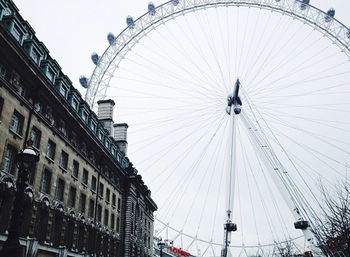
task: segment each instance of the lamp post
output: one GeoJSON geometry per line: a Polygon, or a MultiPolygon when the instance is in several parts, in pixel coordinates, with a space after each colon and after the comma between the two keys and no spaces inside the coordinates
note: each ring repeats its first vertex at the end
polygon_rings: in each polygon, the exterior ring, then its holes
{"type": "Polygon", "coordinates": [[[16,155],[15,160],[19,166],[19,170],[16,182],[16,190],[13,208],[10,223],[8,230],[8,236],[6,240],[0,253],[0,257],[22,257],[21,252],[21,248],[19,240],[19,236],[23,218],[24,207],[25,197],[25,190],[28,186],[29,174],[31,169],[35,163],[39,161],[39,156],[38,152],[34,150],[31,146],[30,142],[28,142],[28,146],[22,150],[16,155]]]}
{"type": "Polygon", "coordinates": [[[163,248],[165,245],[165,243],[161,241],[160,240],[157,244],[160,249],[160,257],[163,257],[163,248]]]}

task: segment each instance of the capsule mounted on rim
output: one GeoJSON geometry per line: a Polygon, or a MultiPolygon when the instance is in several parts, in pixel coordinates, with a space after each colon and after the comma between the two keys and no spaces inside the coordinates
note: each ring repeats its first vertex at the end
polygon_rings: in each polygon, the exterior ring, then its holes
{"type": "Polygon", "coordinates": [[[153,2],[149,2],[148,7],[148,13],[153,16],[155,15],[156,11],[155,4],[154,6],[153,2]]]}
{"type": "Polygon", "coordinates": [[[115,34],[109,33],[108,32],[107,39],[110,45],[114,45],[116,42],[116,37],[113,35],[115,34]]]}

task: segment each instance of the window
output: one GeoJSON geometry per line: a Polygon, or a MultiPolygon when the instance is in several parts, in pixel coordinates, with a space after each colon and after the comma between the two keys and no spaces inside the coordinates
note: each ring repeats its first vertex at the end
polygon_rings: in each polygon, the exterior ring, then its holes
{"type": "Polygon", "coordinates": [[[40,55],[37,50],[33,49],[31,52],[31,57],[36,64],[39,64],[40,59],[40,55]]]}
{"type": "Polygon", "coordinates": [[[34,126],[33,126],[31,131],[30,134],[30,139],[33,143],[33,146],[37,148],[38,149],[40,148],[41,132],[39,129],[34,126]]]}
{"type": "MultiPolygon", "coordinates": [[[[0,97],[0,119],[1,117],[2,111],[4,103],[4,98],[0,97]]],[[[1,69],[1,65],[0,67],[1,69]]]]}
{"type": "Polygon", "coordinates": [[[100,131],[99,130],[98,137],[102,142],[103,137],[103,133],[100,131]]]}
{"type": "Polygon", "coordinates": [[[61,153],[59,166],[64,169],[66,170],[68,165],[68,159],[69,157],[67,153],[63,151],[61,153]]]}
{"type": "Polygon", "coordinates": [[[95,132],[96,128],[96,124],[93,122],[91,122],[91,127],[90,125],[91,130],[95,132]]]}
{"type": "Polygon", "coordinates": [[[121,200],[122,199],[118,198],[117,210],[120,211],[121,209],[121,200]]]}
{"type": "Polygon", "coordinates": [[[134,203],[135,202],[132,202],[131,211],[133,214],[134,212],[134,208],[135,210],[134,205],[135,207],[134,203]]]}
{"type": "Polygon", "coordinates": [[[120,219],[121,218],[117,217],[116,230],[119,234],[120,231],[120,219]]]}
{"type": "Polygon", "coordinates": [[[73,207],[75,207],[76,197],[76,188],[74,187],[70,187],[68,199],[68,206],[75,208],[73,207]]]}
{"type": "Polygon", "coordinates": [[[112,197],[112,206],[115,207],[116,205],[116,196],[113,192],[112,197]]]}
{"type": "Polygon", "coordinates": [[[103,206],[99,205],[97,207],[97,218],[98,222],[101,222],[102,216],[102,207],[103,206]]]}
{"type": "Polygon", "coordinates": [[[96,177],[92,176],[91,185],[91,190],[94,192],[96,192],[97,182],[96,177]]]}
{"type": "Polygon", "coordinates": [[[78,105],[78,101],[74,99],[72,99],[72,104],[71,104],[74,109],[77,110],[78,105]]]}
{"type": "Polygon", "coordinates": [[[51,179],[52,175],[51,171],[50,171],[46,169],[45,169],[42,175],[41,186],[41,191],[47,194],[50,194],[51,184],[51,179]]]}
{"type": "Polygon", "coordinates": [[[88,212],[89,217],[93,218],[94,214],[95,203],[94,200],[90,199],[89,204],[89,214],[88,212]]]}
{"type": "Polygon", "coordinates": [[[79,172],[79,164],[75,159],[73,162],[72,171],[72,175],[74,178],[78,178],[79,172]]]}
{"type": "Polygon", "coordinates": [[[104,186],[101,182],[99,185],[99,189],[98,193],[99,197],[103,198],[104,186]]]}
{"type": "Polygon", "coordinates": [[[14,112],[11,119],[10,126],[10,130],[15,133],[19,135],[21,135],[24,121],[24,117],[19,113],[16,111],[14,111],[14,112]]]}
{"type": "Polygon", "coordinates": [[[55,156],[56,145],[53,141],[52,142],[49,138],[47,147],[46,152],[46,157],[51,158],[49,159],[53,160],[55,156]]]}
{"type": "Polygon", "coordinates": [[[82,183],[87,186],[88,184],[88,171],[85,169],[83,169],[83,172],[82,183]]]}
{"type": "Polygon", "coordinates": [[[111,220],[110,225],[111,223],[111,229],[114,230],[115,224],[115,216],[112,212],[111,216],[111,220]]]}
{"type": "Polygon", "coordinates": [[[106,202],[108,202],[109,204],[110,200],[110,191],[107,187],[106,192],[106,202]]]}
{"type": "Polygon", "coordinates": [[[87,119],[87,113],[84,111],[83,110],[81,116],[84,121],[88,120],[87,119]]]}
{"type": "Polygon", "coordinates": [[[48,69],[46,74],[49,80],[53,82],[55,75],[53,71],[49,68],[48,69]]]}
{"type": "Polygon", "coordinates": [[[65,98],[67,96],[67,92],[68,92],[67,88],[62,85],[61,84],[59,91],[65,98]]]}
{"type": "Polygon", "coordinates": [[[17,154],[17,150],[11,145],[7,145],[7,147],[5,151],[4,152],[2,166],[2,171],[9,173],[14,173],[15,163],[15,155],[17,154]]]}
{"type": "Polygon", "coordinates": [[[4,66],[0,64],[0,78],[5,78],[6,76],[7,71],[5,67],[4,66]]]}
{"type": "Polygon", "coordinates": [[[64,195],[65,181],[64,180],[59,178],[57,184],[56,196],[57,200],[62,201],[62,203],[64,199],[64,195]]]}
{"type": "Polygon", "coordinates": [[[20,31],[17,25],[15,25],[12,30],[11,33],[15,38],[18,42],[20,42],[22,38],[23,35],[20,31]]]}
{"type": "Polygon", "coordinates": [[[86,205],[86,195],[82,193],[81,193],[79,205],[80,205],[80,209],[79,207],[81,213],[85,213],[86,205]]]}
{"type": "Polygon", "coordinates": [[[107,226],[108,226],[108,223],[109,219],[108,221],[109,217],[109,213],[108,210],[105,210],[104,213],[104,225],[107,226]]]}

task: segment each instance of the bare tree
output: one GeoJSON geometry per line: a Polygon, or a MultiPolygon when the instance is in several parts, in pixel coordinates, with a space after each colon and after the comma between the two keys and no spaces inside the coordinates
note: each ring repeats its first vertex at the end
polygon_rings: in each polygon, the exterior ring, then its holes
{"type": "Polygon", "coordinates": [[[318,228],[318,233],[323,247],[329,254],[342,253],[343,256],[350,257],[350,184],[349,180],[344,180],[339,183],[335,192],[331,192],[327,190],[322,185],[323,202],[322,206],[323,212],[322,223],[322,227],[318,228]]]}

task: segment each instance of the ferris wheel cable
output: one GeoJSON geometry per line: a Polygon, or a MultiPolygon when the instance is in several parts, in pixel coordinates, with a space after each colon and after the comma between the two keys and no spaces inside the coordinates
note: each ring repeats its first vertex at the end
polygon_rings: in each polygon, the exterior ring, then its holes
{"type": "MultiPolygon", "coordinates": [[[[193,80],[185,80],[183,76],[177,76],[176,73],[170,71],[165,69],[165,65],[159,66],[159,64],[155,63],[152,61],[134,52],[135,56],[136,55],[140,58],[145,60],[154,66],[147,65],[147,69],[151,69],[151,67],[156,66],[156,68],[153,68],[158,74],[167,75],[170,79],[171,77],[172,81],[177,82],[177,81],[182,82],[179,85],[185,84],[183,85],[193,84],[197,85],[199,90],[201,88],[207,91],[209,90],[202,85],[204,84],[208,84],[208,81],[202,81],[202,83],[199,83],[203,78],[196,78],[200,80],[196,84],[193,80]]],[[[142,68],[143,68],[146,66],[129,58],[129,62],[131,62],[137,65],[142,68]]],[[[208,98],[212,97],[213,96],[207,94],[208,98]]],[[[192,79],[195,77],[194,73],[193,75],[192,73],[192,79]]],[[[138,75],[138,72],[135,71],[134,73],[138,75]]],[[[213,93],[213,90],[210,90],[210,93],[213,93]]],[[[153,79],[148,77],[147,80],[153,79]]],[[[218,90],[217,92],[216,96],[217,94],[218,96],[218,90]]],[[[206,93],[202,93],[203,95],[206,93]]],[[[128,72],[131,73],[133,73],[132,72],[128,72]]]]}
{"type": "MultiPolygon", "coordinates": [[[[292,138],[291,138],[280,131],[276,131],[278,130],[275,128],[276,132],[285,137],[295,144],[301,147],[301,148],[309,153],[317,159],[317,160],[321,162],[325,165],[330,168],[331,171],[335,171],[338,175],[343,176],[343,174],[335,169],[334,166],[330,166],[325,160],[324,162],[324,158],[321,158],[314,153],[315,151],[314,149],[314,151],[305,145],[301,143],[297,142],[292,138]]],[[[343,166],[346,166],[344,165],[340,164],[343,166]]]]}
{"type": "MultiPolygon", "coordinates": [[[[205,130],[203,134],[200,135],[200,137],[198,137],[194,143],[195,144],[192,144],[185,149],[184,154],[178,156],[178,158],[180,157],[185,158],[187,155],[188,151],[190,151],[194,149],[193,146],[194,145],[198,144],[201,140],[205,138],[205,136],[213,129],[210,127],[205,130]]],[[[220,126],[222,124],[224,120],[222,116],[222,119],[218,122],[220,126]]],[[[180,185],[181,181],[180,179],[178,186],[175,188],[180,188],[180,185]]],[[[210,122],[212,127],[214,127],[214,122],[210,122]]],[[[182,162],[178,162],[179,165],[182,162]]],[[[175,162],[177,159],[176,157],[175,162]]],[[[173,163],[169,164],[172,165],[172,164],[173,163]]],[[[163,183],[162,183],[163,185],[165,184],[163,183]]],[[[175,173],[170,173],[173,174],[175,173]]],[[[180,141],[182,141],[181,139],[180,141]]],[[[185,181],[185,178],[184,179],[185,181]]]]}
{"type": "MultiPolygon", "coordinates": [[[[184,228],[186,225],[188,221],[189,215],[192,211],[193,210],[195,201],[197,201],[198,196],[201,188],[204,184],[204,179],[207,177],[209,170],[210,165],[214,159],[214,155],[213,154],[210,158],[209,162],[206,169],[205,170],[204,174],[201,178],[198,188],[196,191],[195,195],[192,200],[189,210],[186,217],[182,228],[184,228]]],[[[221,124],[220,125],[215,132],[211,137],[209,142],[208,145],[211,144],[214,139],[219,131],[221,124]]],[[[220,145],[218,144],[216,144],[215,150],[220,145]]],[[[203,156],[204,158],[204,153],[203,156]]],[[[223,138],[222,136],[221,138],[223,138]]],[[[208,188],[209,190],[209,187],[208,188]]]]}
{"type": "MultiPolygon", "coordinates": [[[[212,142],[214,138],[219,130],[221,126],[221,124],[219,124],[214,131],[212,136],[207,144],[205,144],[202,150],[197,158],[188,170],[193,172],[187,172],[191,175],[189,176],[190,178],[183,184],[185,184],[185,188],[187,188],[194,178],[194,176],[197,172],[197,168],[199,164],[203,159],[207,151],[209,146],[212,142]]],[[[178,202],[175,206],[174,210],[176,210],[177,209],[185,194],[186,190],[182,190],[182,192],[180,198],[178,202]]],[[[169,222],[174,217],[175,213],[176,212],[174,212],[169,220],[169,222]]],[[[182,231],[185,225],[185,223],[182,227],[182,231]]],[[[222,120],[223,123],[224,119],[224,117],[222,120]]]]}
{"type": "MultiPolygon", "coordinates": [[[[163,126],[170,124],[173,122],[178,123],[179,119],[182,122],[189,120],[191,121],[190,125],[191,124],[195,121],[194,118],[197,118],[203,116],[207,116],[212,113],[212,110],[205,109],[201,108],[195,109],[181,109],[176,106],[176,110],[181,110],[181,111],[175,114],[170,115],[168,111],[168,109],[164,109],[164,114],[160,117],[156,119],[149,120],[146,125],[144,121],[137,122],[133,122],[132,125],[137,128],[132,130],[133,131],[144,130],[148,128],[152,129],[153,125],[157,124],[159,129],[163,126]]],[[[153,109],[143,112],[138,112],[136,113],[146,114],[150,114],[150,111],[154,111],[154,109],[153,109]]],[[[130,117],[133,113],[129,113],[124,115],[130,117]]],[[[218,112],[222,111],[221,108],[218,112]]]]}
{"type": "MultiPolygon", "coordinates": [[[[257,87],[251,87],[255,89],[254,91],[258,91],[266,89],[266,85],[262,84],[266,79],[270,77],[273,73],[282,68],[287,64],[288,64],[291,57],[295,58],[306,51],[306,50],[315,45],[318,41],[322,39],[324,37],[320,37],[319,39],[314,41],[310,44],[305,47],[297,54],[292,56],[291,54],[296,50],[299,49],[297,48],[303,44],[297,44],[297,45],[294,49],[294,51],[291,51],[287,56],[290,58],[287,58],[288,60],[281,58],[281,61],[276,65],[268,72],[267,71],[266,75],[256,82],[254,81],[250,83],[258,85],[257,87]]],[[[288,72],[278,78],[277,81],[281,80],[282,78],[289,77],[292,75],[296,74],[297,72],[307,68],[308,66],[304,67],[303,64],[308,62],[314,58],[319,56],[319,53],[316,54],[308,58],[302,63],[298,65],[297,64],[294,68],[288,69],[288,72]]],[[[322,53],[331,46],[329,45],[323,49],[319,52],[322,53]]],[[[280,52],[276,52],[278,53],[275,53],[274,57],[280,56],[280,52]]],[[[306,38],[303,40],[306,40],[309,36],[313,35],[311,31],[306,38]]],[[[260,68],[266,67],[265,68],[269,66],[265,64],[265,65],[260,68]]],[[[261,73],[264,69],[260,69],[259,73],[261,73]]],[[[269,84],[268,89],[272,86],[269,84]]],[[[273,59],[269,59],[270,62],[273,59]]],[[[271,82],[275,84],[275,81],[271,82]]],[[[312,65],[314,65],[313,62],[312,65]]]]}
{"type": "MultiPolygon", "coordinates": [[[[310,121],[318,122],[319,124],[340,130],[345,131],[349,131],[345,129],[340,127],[339,127],[327,124],[328,123],[334,123],[338,124],[349,125],[349,122],[345,122],[332,120],[317,119],[310,117],[304,116],[293,115],[288,112],[283,112],[275,109],[277,108],[273,106],[268,106],[269,104],[263,107],[265,111],[269,111],[278,113],[283,116],[298,119],[303,119],[307,118],[309,122],[310,121]]],[[[314,107],[305,105],[307,106],[297,106],[294,108],[304,108],[306,107],[311,110],[311,109],[316,110],[322,111],[337,112],[342,112],[346,113],[350,112],[343,109],[329,108],[318,107],[314,106],[314,107]]],[[[284,108],[282,107],[278,107],[282,109],[291,108],[287,106],[286,106],[284,108]]],[[[346,102],[345,104],[341,104],[346,106],[348,105],[346,102]]],[[[277,105],[279,104],[274,103],[277,105]]],[[[345,92],[340,92],[343,93],[345,92]]]]}
{"type": "Polygon", "coordinates": [[[239,27],[239,8],[236,8],[237,12],[236,19],[236,34],[235,55],[236,59],[235,57],[235,73],[238,77],[239,72],[238,74],[238,43],[239,27]]]}
{"type": "MultiPolygon", "coordinates": [[[[213,184],[214,180],[214,176],[215,172],[212,172],[217,170],[218,160],[217,156],[216,156],[209,181],[210,181],[209,185],[208,185],[204,199],[208,199],[209,197],[210,189],[214,188],[213,184]]],[[[207,207],[207,205],[208,201],[205,201],[205,203],[203,206],[200,217],[198,226],[196,232],[196,236],[199,232],[199,230],[202,224],[203,216],[207,207]]],[[[219,155],[220,153],[220,149],[218,149],[220,145],[222,145],[224,141],[224,137],[221,137],[221,140],[219,139],[216,146],[214,150],[214,152],[218,152],[219,155]]],[[[217,203],[219,202],[220,192],[222,190],[219,190],[217,196],[217,203]]],[[[219,189],[221,189],[221,182],[223,174],[223,172],[221,172],[220,184],[219,189]]],[[[213,224],[212,231],[212,235],[215,227],[215,221],[213,224]]],[[[210,162],[207,166],[207,170],[208,169],[211,167],[210,162]]],[[[229,122],[226,122],[224,130],[224,132],[228,123],[229,122]]],[[[218,207],[218,204],[216,204],[216,211],[218,207]]],[[[214,159],[214,157],[213,159],[214,154],[211,159],[211,161],[214,159]]],[[[214,221],[216,218],[215,216],[215,218],[214,221]]]]}
{"type": "MultiPolygon", "coordinates": [[[[242,65],[242,74],[244,74],[244,72],[246,69],[247,61],[249,58],[249,53],[251,53],[251,48],[253,44],[254,40],[253,35],[255,35],[257,31],[258,26],[261,14],[261,9],[259,9],[258,14],[253,27],[253,33],[251,34],[252,36],[248,42],[247,54],[245,58],[243,59],[245,60],[242,65]]],[[[245,78],[245,76],[242,77],[245,78]]]]}
{"type": "MultiPolygon", "coordinates": [[[[293,129],[304,133],[326,144],[341,151],[345,153],[350,154],[350,151],[348,151],[342,148],[337,145],[326,140],[323,138],[327,137],[336,141],[342,142],[342,141],[326,136],[318,134],[314,132],[309,131],[295,126],[291,123],[284,120],[282,120],[273,115],[269,115],[271,118],[276,120],[280,122],[278,123],[288,128],[292,128],[293,129]]],[[[304,120],[307,121],[306,117],[304,120]]],[[[350,132],[350,130],[346,130],[349,132],[350,132]]]]}
{"type": "MultiPolygon", "coordinates": [[[[204,84],[213,85],[213,82],[210,82],[210,80],[202,80],[206,78],[205,77],[202,70],[198,70],[202,76],[200,76],[195,73],[191,73],[187,70],[181,67],[182,66],[178,67],[179,66],[174,63],[174,67],[180,68],[180,69],[185,71],[190,76],[192,80],[184,80],[183,76],[178,76],[172,71],[165,69],[166,65],[161,65],[160,67],[159,63],[156,63],[141,55],[135,52],[134,53],[134,54],[156,67],[159,69],[157,70],[156,70],[158,74],[167,75],[172,78],[183,82],[184,85],[189,84],[195,84],[200,88],[201,88],[205,91],[206,91],[210,90],[202,85],[204,84]],[[195,77],[198,81],[198,83],[192,82],[195,77]],[[164,70],[165,72],[162,71],[164,70]]],[[[153,51],[152,48],[149,48],[149,52],[150,51],[154,54],[152,55],[157,55],[161,57],[161,60],[169,60],[169,56],[163,56],[158,53],[158,51],[153,51]]],[[[138,63],[134,61],[138,65],[143,68],[146,67],[142,64],[138,63]]],[[[191,57],[187,54],[187,58],[191,57]]],[[[212,93],[213,89],[212,90],[211,88],[210,93],[212,93]]],[[[151,68],[148,65],[147,68],[151,68]]],[[[194,63],[192,60],[190,61],[194,63]]],[[[214,85],[217,84],[216,82],[214,85]]],[[[197,64],[196,67],[198,66],[197,64]]]]}
{"type": "MultiPolygon", "coordinates": [[[[253,70],[257,63],[263,51],[262,49],[258,55],[258,47],[255,47],[252,57],[251,57],[253,61],[252,60],[252,64],[247,67],[246,72],[242,74],[241,78],[245,78],[249,75],[246,75],[253,70]]],[[[269,15],[260,34],[260,36],[257,42],[263,42],[263,36],[266,36],[266,31],[271,19],[272,13],[269,13],[269,15]]],[[[264,49],[267,47],[268,43],[271,39],[271,34],[270,32],[270,37],[265,44],[263,48],[264,49]]],[[[276,29],[278,24],[276,23],[272,32],[273,33],[276,29]]],[[[260,48],[260,45],[259,46],[260,48]]]]}
{"type": "MultiPolygon", "coordinates": [[[[318,57],[327,50],[330,46],[330,44],[315,54],[305,60],[301,63],[297,65],[293,68],[289,69],[289,72],[286,73],[278,78],[278,81],[284,78],[289,77],[296,74],[301,71],[303,71],[309,68],[313,68],[316,61],[310,64],[306,64],[309,62],[317,57],[318,57]]],[[[262,92],[266,91],[262,89],[267,89],[266,88],[266,84],[264,87],[261,83],[264,81],[275,72],[277,68],[282,68],[280,67],[276,67],[276,69],[273,69],[263,77],[260,81],[256,83],[262,85],[258,88],[260,89],[254,88],[259,92],[262,90],[262,92]]],[[[322,62],[326,60],[329,60],[329,58],[334,56],[333,52],[332,54],[325,57],[320,60],[317,60],[317,62],[322,62]]],[[[316,44],[318,42],[314,42],[308,46],[312,47],[312,44],[316,44]]],[[[277,82],[277,81],[273,81],[273,83],[277,82]]],[[[271,88],[269,85],[269,89],[271,88]]]]}
{"type": "MultiPolygon", "coordinates": [[[[350,145],[350,143],[346,141],[337,139],[335,138],[324,135],[314,133],[310,131],[302,131],[304,130],[297,128],[299,127],[294,127],[294,129],[299,130],[302,132],[304,132],[307,134],[311,133],[316,135],[316,138],[321,138],[323,141],[322,137],[327,138],[338,143],[346,145],[350,145]]],[[[295,118],[304,120],[305,121],[309,121],[307,122],[313,123],[327,127],[335,128],[340,130],[342,131],[349,132],[350,130],[332,126],[330,126],[326,123],[320,122],[317,120],[308,119],[308,117],[305,117],[295,116],[295,118]]],[[[266,113],[266,115],[267,115],[273,119],[277,119],[275,118],[279,115],[274,114],[270,114],[266,113]]],[[[277,123],[286,127],[292,126],[293,125],[288,125],[292,123],[285,124],[279,123],[277,123]]],[[[336,148],[340,147],[329,142],[329,144],[330,144],[336,148]]],[[[342,148],[337,149],[343,151],[348,152],[342,148]]],[[[322,120],[325,122],[327,121],[322,120]]]]}
{"type": "MultiPolygon", "coordinates": [[[[189,72],[189,70],[184,68],[180,65],[180,66],[176,63],[170,55],[164,56],[163,54],[163,58],[167,60],[167,59],[169,60],[177,67],[179,66],[180,69],[189,75],[190,75],[191,79],[193,77],[193,73],[189,72]]],[[[182,56],[186,57],[191,63],[193,63],[192,60],[188,54],[181,52],[182,56]]],[[[213,79],[211,76],[208,81],[209,84],[217,84],[213,79]]],[[[161,46],[159,46],[158,42],[155,41],[151,39],[154,44],[157,45],[158,45],[159,49],[161,49],[161,46]]],[[[168,44],[169,43],[178,50],[178,49],[173,43],[173,42],[168,40],[168,44]]],[[[211,68],[207,62],[208,61],[200,55],[205,62],[206,63],[207,63],[208,67],[211,68]]],[[[155,51],[153,52],[159,55],[159,51],[155,51]]],[[[213,71],[210,69],[212,76],[214,75],[213,71]]],[[[161,35],[162,37],[164,36],[157,31],[158,35],[161,35]]],[[[199,71],[202,75],[203,77],[203,72],[199,71]]],[[[199,79],[200,82],[203,79],[199,79]]],[[[205,76],[207,75],[205,74],[204,74],[205,76]]],[[[196,76],[197,78],[199,77],[197,76],[196,76]]],[[[201,78],[200,76],[199,78],[201,78]]]]}
{"type": "MultiPolygon", "coordinates": [[[[158,137],[167,134],[172,133],[172,134],[189,128],[195,126],[195,129],[200,130],[201,128],[205,128],[205,126],[210,125],[213,118],[215,122],[219,119],[216,117],[220,115],[221,110],[218,111],[213,114],[211,110],[208,111],[203,113],[200,119],[194,119],[194,117],[190,117],[188,118],[190,121],[186,123],[182,123],[180,124],[176,127],[172,128],[172,130],[168,130],[159,135],[159,134],[154,137],[156,138],[160,138],[158,137]],[[208,114],[212,114],[210,116],[206,115],[208,114]],[[197,124],[200,123],[199,125],[197,124]]],[[[183,137],[179,139],[182,140],[188,138],[193,132],[191,131],[183,136],[183,137]]],[[[158,153],[160,153],[165,150],[166,150],[166,148],[161,148],[158,153]]],[[[140,150],[136,148],[134,152],[136,151],[140,151],[140,150]]],[[[148,155],[147,157],[146,155],[145,160],[148,160],[148,155]]],[[[179,119],[174,119],[175,123],[179,119]]],[[[144,162],[141,159],[140,163],[144,162]]],[[[172,148],[167,149],[171,150],[172,148]]],[[[175,145],[171,145],[172,147],[175,145]]],[[[187,120],[187,117],[186,119],[183,120],[187,120]]],[[[163,152],[166,153],[168,152],[163,152]]]]}
{"type": "MultiPolygon", "coordinates": [[[[255,92],[251,92],[252,96],[259,96],[264,97],[265,95],[269,95],[269,97],[278,97],[299,96],[304,96],[307,94],[306,93],[310,94],[313,92],[321,92],[324,90],[319,88],[311,91],[311,92],[306,92],[301,94],[278,95],[270,95],[275,93],[276,92],[283,90],[281,89],[286,89],[291,87],[302,86],[310,82],[316,82],[328,79],[330,78],[339,77],[343,75],[347,75],[348,71],[342,72],[336,73],[338,74],[329,75],[325,75],[317,77],[313,76],[324,74],[326,70],[327,71],[330,71],[327,69],[322,71],[321,71],[317,74],[313,74],[306,78],[301,80],[286,84],[278,85],[279,88],[268,90],[263,91],[254,93],[255,92]]],[[[332,68],[336,68],[340,66],[335,66],[332,68]]],[[[319,95],[314,93],[313,93],[312,95],[319,95]]],[[[337,86],[336,84],[335,87],[337,86]]],[[[321,95],[323,94],[318,94],[321,95]]]]}
{"type": "MultiPolygon", "coordinates": [[[[213,47],[213,41],[214,43],[213,37],[211,33],[211,30],[205,29],[204,29],[199,21],[198,17],[196,15],[197,21],[200,25],[200,27],[207,39],[207,44],[214,59],[216,65],[219,70],[219,74],[218,74],[221,80],[222,85],[225,86],[227,92],[229,92],[229,87],[225,81],[222,68],[218,59],[218,55],[216,51],[215,44],[213,47]],[[209,32],[209,36],[208,34],[209,32]]],[[[205,11],[204,14],[206,21],[204,24],[210,24],[209,20],[208,19],[207,14],[205,11]]],[[[187,26],[190,28],[191,28],[191,26],[187,26]]]]}
{"type": "MultiPolygon", "coordinates": [[[[197,15],[194,15],[196,19],[197,23],[203,34],[206,38],[206,42],[210,50],[212,55],[215,59],[218,69],[219,67],[220,72],[220,76],[222,80],[222,85],[224,85],[227,92],[228,90],[229,92],[229,86],[225,82],[221,66],[220,67],[217,57],[217,55],[214,50],[215,48],[216,50],[215,46],[213,50],[213,47],[212,42],[214,42],[213,37],[210,32],[212,31],[210,30],[209,30],[205,27],[203,27],[203,23],[197,15]],[[210,35],[207,34],[210,33],[210,35]]],[[[215,77],[218,77],[216,73],[206,59],[207,58],[204,58],[207,65],[212,72],[215,77]]],[[[204,22],[204,26],[206,26],[211,23],[208,23],[208,18],[205,11],[206,22],[204,22]]],[[[194,33],[191,26],[189,26],[187,27],[191,30],[191,34],[194,35],[194,33]]],[[[202,51],[201,56],[205,56],[202,51]]],[[[221,33],[222,33],[220,26],[219,26],[221,33]]],[[[187,21],[187,17],[185,16],[186,21],[187,21]]],[[[216,16],[217,18],[219,17],[217,16],[216,16]]],[[[187,22],[188,24],[190,23],[188,22],[187,22]]]]}
{"type": "MultiPolygon", "coordinates": [[[[305,79],[282,85],[280,85],[278,86],[284,89],[287,88],[294,86],[300,86],[308,82],[313,82],[331,78],[337,77],[341,75],[345,75],[349,74],[350,71],[346,71],[337,73],[332,75],[324,75],[319,77],[313,78],[313,77],[317,75],[324,74],[325,71],[329,71],[329,67],[328,69],[320,71],[319,71],[315,74],[313,74],[309,76],[305,79]]],[[[268,97],[272,97],[276,98],[281,97],[300,96],[304,96],[306,94],[304,93],[302,94],[298,94],[285,96],[271,95],[268,97]]],[[[338,66],[336,65],[331,68],[337,68],[338,66]]],[[[348,92],[350,91],[346,91],[344,92],[348,92]]],[[[312,95],[316,95],[318,94],[314,94],[312,95]]]]}
{"type": "MultiPolygon", "coordinates": [[[[267,52],[267,47],[271,46],[272,45],[276,45],[271,41],[277,36],[281,34],[279,33],[278,33],[280,29],[284,29],[285,31],[285,27],[290,27],[288,26],[291,22],[291,20],[288,21],[288,25],[286,26],[281,26],[280,21],[281,21],[283,16],[281,16],[280,19],[275,25],[270,36],[269,36],[267,41],[264,46],[261,50],[254,63],[249,70],[251,72],[262,58],[264,53],[267,52]]],[[[246,82],[248,85],[253,84],[255,80],[264,68],[267,66],[266,63],[268,60],[270,61],[274,59],[278,54],[281,54],[281,51],[277,51],[275,50],[277,49],[272,47],[268,53],[260,66],[261,67],[258,67],[254,73],[254,77],[249,80],[246,82]],[[272,51],[276,51],[274,55],[272,55],[272,51]]],[[[286,42],[287,43],[280,48],[284,48],[288,43],[290,43],[293,38],[298,31],[303,26],[300,26],[300,28],[290,36],[286,42]]],[[[282,39],[278,38],[277,40],[279,41],[282,39]]]]}
{"type": "MultiPolygon", "coordinates": [[[[242,61],[242,55],[245,49],[246,44],[243,44],[242,48],[240,52],[238,66],[238,70],[237,74],[241,74],[240,71],[240,69],[242,61]]],[[[247,27],[244,31],[243,40],[242,42],[246,42],[246,37],[248,29],[247,27]]],[[[248,24],[248,22],[250,19],[250,9],[249,7],[247,17],[245,23],[248,24]]],[[[229,74],[230,79],[231,78],[231,74],[229,74]]],[[[227,22],[227,27],[229,27],[228,24],[227,22]]],[[[232,81],[231,84],[233,84],[232,81]]]]}
{"type": "MultiPolygon", "coordinates": [[[[208,91],[208,88],[202,86],[209,83],[212,84],[212,82],[197,82],[192,79],[194,75],[189,73],[189,71],[186,71],[187,75],[191,76],[191,80],[186,80],[185,81],[183,77],[177,77],[180,81],[186,82],[184,83],[177,84],[177,87],[173,87],[163,82],[156,81],[153,76],[151,77],[140,74],[140,72],[133,69],[131,71],[123,68],[124,67],[121,67],[117,68],[121,71],[129,73],[132,75],[134,74],[138,76],[131,76],[133,77],[137,77],[144,78],[144,80],[140,80],[132,79],[129,77],[124,78],[119,75],[115,76],[116,78],[121,77],[119,78],[135,81],[141,82],[142,84],[146,83],[152,86],[156,86],[160,85],[167,88],[174,90],[179,90],[187,92],[189,92],[189,91],[188,87],[182,85],[193,85],[198,86],[198,89],[194,88],[196,93],[201,87],[204,91],[208,91]],[[153,82],[155,83],[150,83],[149,81],[153,82]]],[[[136,63],[140,68],[144,69],[146,66],[142,64],[138,63],[136,63]]],[[[185,69],[182,67],[178,67],[178,65],[174,67],[176,67],[181,69],[185,69]]],[[[210,93],[212,93],[213,89],[211,89],[210,93]]],[[[163,73],[158,73],[161,74],[163,73]]]]}
{"type": "MultiPolygon", "coordinates": [[[[174,21],[181,30],[186,37],[186,38],[190,40],[190,43],[195,51],[197,52],[204,62],[204,64],[205,62],[211,71],[212,71],[211,66],[203,56],[205,56],[200,47],[195,46],[194,44],[188,35],[184,30],[178,23],[175,18],[175,20],[174,21]]],[[[204,75],[206,74],[196,63],[191,60],[191,61],[196,68],[200,71],[200,74],[204,75]]],[[[220,85],[225,86],[224,80],[220,82],[222,83],[218,83],[218,81],[213,79],[213,85],[220,85]]],[[[211,41],[207,40],[208,44],[209,47],[214,58],[215,57],[216,57],[215,53],[213,51],[210,46],[209,42],[211,41]]],[[[171,30],[168,30],[168,32],[172,35],[175,40],[176,38],[171,32],[171,30]]],[[[187,51],[183,51],[185,52],[187,56],[192,56],[187,51]]],[[[214,78],[216,77],[214,71],[213,74],[214,78]]],[[[182,48],[183,50],[183,46],[182,45],[178,45],[182,48]]],[[[186,20],[187,22],[186,16],[184,16],[186,20]]],[[[186,27],[191,27],[189,26],[188,26],[186,27]]],[[[220,65],[219,68],[221,68],[220,65]]]]}

